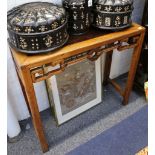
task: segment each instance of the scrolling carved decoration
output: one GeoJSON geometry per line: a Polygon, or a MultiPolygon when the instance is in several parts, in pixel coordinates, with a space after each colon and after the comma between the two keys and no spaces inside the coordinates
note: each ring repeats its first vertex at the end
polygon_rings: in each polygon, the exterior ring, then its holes
{"type": "Polygon", "coordinates": [[[113,50],[116,49],[119,51],[117,52],[122,52],[126,49],[135,48],[138,44],[139,40],[139,36],[136,36],[132,37],[108,44],[104,45],[106,46],[98,47],[94,49],[77,54],[66,58],[61,58],[61,59],[54,62],[49,63],[42,66],[37,66],[39,67],[33,68],[31,69],[31,73],[32,79],[34,83],[37,82],[50,78],[52,76],[60,73],[63,72],[68,65],[73,64],[87,58],[88,59],[91,61],[96,61],[102,54],[113,50]]]}

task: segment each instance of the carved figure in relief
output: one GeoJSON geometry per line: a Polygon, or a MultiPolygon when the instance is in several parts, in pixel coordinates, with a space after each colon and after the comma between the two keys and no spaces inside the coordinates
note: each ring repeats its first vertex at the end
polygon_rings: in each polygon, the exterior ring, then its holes
{"type": "Polygon", "coordinates": [[[84,77],[79,85],[79,90],[77,92],[76,96],[82,97],[83,96],[87,94],[90,86],[91,80],[92,80],[91,77],[86,77],[88,76],[83,75],[84,77]]]}
{"type": "Polygon", "coordinates": [[[60,89],[60,95],[62,99],[62,104],[66,106],[67,108],[71,108],[75,103],[73,97],[73,91],[70,91],[73,89],[71,85],[67,84],[63,86],[64,87],[60,89]]]}
{"type": "Polygon", "coordinates": [[[66,72],[61,73],[61,75],[57,75],[57,84],[58,86],[61,103],[62,112],[63,114],[80,106],[86,103],[95,98],[96,89],[95,74],[95,66],[94,62],[86,62],[89,60],[82,62],[74,65],[69,67],[71,69],[67,69],[66,72]]]}

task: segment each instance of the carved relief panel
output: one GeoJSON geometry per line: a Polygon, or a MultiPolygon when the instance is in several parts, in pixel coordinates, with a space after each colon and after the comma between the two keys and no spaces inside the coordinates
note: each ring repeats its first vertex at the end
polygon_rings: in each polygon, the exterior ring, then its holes
{"type": "Polygon", "coordinates": [[[89,60],[83,60],[83,61],[67,67],[65,71],[55,76],[54,76],[47,80],[47,84],[49,95],[51,101],[54,105],[57,119],[58,120],[58,124],[60,124],[66,121],[97,104],[101,102],[101,76],[100,63],[100,59],[98,59],[98,60],[94,62],[89,60]]]}

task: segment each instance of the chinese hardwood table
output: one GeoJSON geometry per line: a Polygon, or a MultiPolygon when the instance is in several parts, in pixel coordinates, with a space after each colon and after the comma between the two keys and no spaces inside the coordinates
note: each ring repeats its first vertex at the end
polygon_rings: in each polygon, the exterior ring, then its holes
{"type": "Polygon", "coordinates": [[[114,87],[119,92],[122,97],[122,101],[124,105],[128,103],[130,93],[132,88],[137,66],[139,59],[141,51],[143,41],[145,33],[145,28],[135,23],[133,23],[131,27],[122,31],[105,33],[105,31],[100,30],[96,29],[92,29],[87,33],[81,36],[71,36],[66,46],[51,52],[43,54],[29,55],[19,52],[14,49],[10,47],[15,66],[17,73],[28,108],[31,115],[36,134],[40,142],[43,152],[48,151],[48,143],[45,136],[41,119],[39,111],[33,84],[34,83],[45,80],[49,78],[53,75],[58,74],[63,71],[64,71],[67,66],[76,62],[81,61],[84,59],[89,59],[90,61],[94,61],[98,59],[102,55],[100,54],[106,53],[106,59],[104,73],[104,84],[111,83],[114,87]],[[113,49],[117,49],[119,53],[125,51],[123,50],[131,48],[134,49],[131,61],[131,64],[125,88],[124,90],[113,80],[109,78],[112,57],[113,49]],[[60,66],[55,69],[48,70],[46,73],[44,69],[49,67],[54,68],[54,66],[60,66]],[[126,44],[123,43],[126,42],[126,44]]]}

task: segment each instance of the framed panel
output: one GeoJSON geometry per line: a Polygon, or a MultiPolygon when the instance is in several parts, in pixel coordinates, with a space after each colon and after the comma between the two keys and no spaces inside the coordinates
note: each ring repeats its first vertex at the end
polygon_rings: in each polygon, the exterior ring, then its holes
{"type": "Polygon", "coordinates": [[[83,61],[67,67],[65,71],[57,75],[52,76],[52,77],[47,80],[47,85],[50,101],[53,106],[54,103],[55,112],[58,122],[59,125],[67,121],[85,111],[101,102],[101,66],[100,57],[98,60],[94,62],[87,60],[83,60],[83,61]]]}

